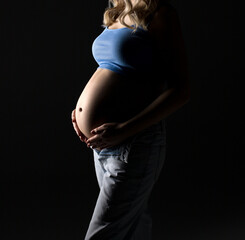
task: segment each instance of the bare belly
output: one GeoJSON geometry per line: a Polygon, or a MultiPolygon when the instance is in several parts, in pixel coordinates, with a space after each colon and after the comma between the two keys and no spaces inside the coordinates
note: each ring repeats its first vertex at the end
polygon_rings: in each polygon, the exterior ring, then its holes
{"type": "Polygon", "coordinates": [[[109,70],[98,68],[90,79],[83,90],[78,100],[76,107],[76,120],[79,128],[84,135],[88,138],[92,136],[90,132],[92,129],[106,122],[122,122],[131,118],[141,111],[157,97],[158,93],[152,89],[157,89],[152,82],[152,79],[132,79],[123,77],[109,70]]]}

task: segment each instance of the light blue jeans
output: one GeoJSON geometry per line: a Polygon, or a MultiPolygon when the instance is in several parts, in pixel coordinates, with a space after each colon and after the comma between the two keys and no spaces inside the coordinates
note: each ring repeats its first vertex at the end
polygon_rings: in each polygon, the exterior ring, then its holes
{"type": "Polygon", "coordinates": [[[93,149],[95,169],[100,191],[95,207],[85,238],[85,240],[150,240],[152,235],[152,222],[150,213],[148,207],[148,202],[152,189],[160,174],[166,155],[166,136],[165,119],[153,125],[133,136],[129,138],[121,144],[109,148],[105,148],[100,151],[93,149]]]}

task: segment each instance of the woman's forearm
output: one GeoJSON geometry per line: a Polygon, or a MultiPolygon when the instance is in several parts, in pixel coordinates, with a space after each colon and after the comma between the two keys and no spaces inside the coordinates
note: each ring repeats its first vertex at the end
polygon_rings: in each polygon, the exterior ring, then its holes
{"type": "Polygon", "coordinates": [[[176,111],[189,101],[190,97],[183,94],[183,91],[178,90],[174,88],[172,88],[165,91],[158,97],[149,105],[142,111],[138,114],[132,118],[122,123],[122,128],[125,134],[129,137],[141,131],[155,123],[159,122],[160,121],[176,111]]]}

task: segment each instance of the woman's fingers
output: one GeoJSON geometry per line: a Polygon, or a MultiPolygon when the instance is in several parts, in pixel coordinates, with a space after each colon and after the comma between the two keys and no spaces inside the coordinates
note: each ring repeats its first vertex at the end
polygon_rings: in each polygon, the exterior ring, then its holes
{"type": "Polygon", "coordinates": [[[106,123],[102,125],[93,129],[92,131],[91,129],[91,133],[93,134],[97,133],[102,132],[106,129],[108,128],[108,123],[107,125],[106,123]]]}
{"type": "Polygon", "coordinates": [[[86,141],[87,139],[87,138],[80,130],[78,126],[76,121],[75,120],[74,124],[77,131],[77,133],[79,137],[82,141],[86,141]]]}
{"type": "Polygon", "coordinates": [[[79,137],[81,141],[86,143],[87,138],[83,135],[81,136],[79,136],[79,137]]]}
{"type": "Polygon", "coordinates": [[[99,141],[100,141],[101,137],[99,134],[95,134],[97,135],[91,137],[87,140],[87,144],[93,144],[99,141]]]}
{"type": "Polygon", "coordinates": [[[77,124],[75,114],[75,108],[72,112],[71,119],[72,117],[72,123],[75,130],[78,136],[81,136],[82,134],[77,124]]]}
{"type": "Polygon", "coordinates": [[[75,108],[72,112],[71,116],[72,122],[76,121],[75,114],[75,108]]]}
{"type": "Polygon", "coordinates": [[[82,141],[86,143],[87,139],[87,137],[83,134],[81,132],[81,135],[79,137],[81,140],[82,141]]]}
{"type": "Polygon", "coordinates": [[[79,134],[80,136],[80,129],[79,129],[77,124],[76,121],[75,114],[75,110],[72,111],[72,117],[71,115],[72,121],[72,123],[75,130],[78,136],[79,134]]]}
{"type": "Polygon", "coordinates": [[[83,142],[87,140],[87,139],[84,135],[80,130],[77,124],[75,114],[76,112],[75,108],[72,112],[71,117],[73,126],[76,133],[79,137],[82,142],[83,140],[83,142]]]}
{"type": "Polygon", "coordinates": [[[79,129],[76,123],[77,122],[73,122],[73,126],[75,131],[76,131],[77,135],[80,136],[81,134],[79,129]]]}

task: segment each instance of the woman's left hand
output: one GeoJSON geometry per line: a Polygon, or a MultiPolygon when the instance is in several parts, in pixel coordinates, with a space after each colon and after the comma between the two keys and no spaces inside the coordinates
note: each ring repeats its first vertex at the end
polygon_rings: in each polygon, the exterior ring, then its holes
{"type": "Polygon", "coordinates": [[[95,128],[90,132],[95,135],[89,138],[86,142],[88,147],[96,148],[100,149],[107,148],[117,145],[124,141],[127,137],[124,131],[122,123],[113,122],[111,123],[106,123],[101,125],[101,126],[95,128]]]}

